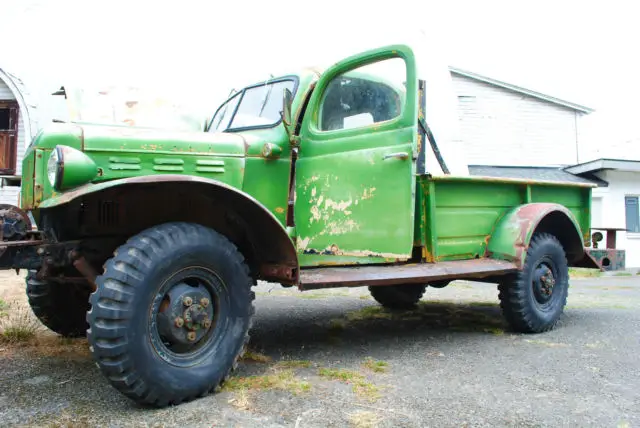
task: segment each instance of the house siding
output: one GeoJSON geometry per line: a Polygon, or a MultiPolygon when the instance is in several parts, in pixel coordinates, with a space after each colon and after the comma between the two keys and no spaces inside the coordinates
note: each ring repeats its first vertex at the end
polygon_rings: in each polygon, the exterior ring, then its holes
{"type": "Polygon", "coordinates": [[[0,80],[0,100],[15,100],[15,97],[11,90],[1,78],[0,80]]]}
{"type": "MultiPolygon", "coordinates": [[[[601,179],[608,181],[608,187],[595,188],[592,193],[592,227],[626,228],[626,217],[625,196],[640,196],[640,173],[634,172],[612,171],[604,171],[596,174],[601,179]]],[[[626,268],[640,268],[640,233],[618,232],[617,237],[616,247],[626,250],[626,268]]],[[[603,247],[605,243],[601,242],[599,247],[603,247]]]]}
{"type": "Polygon", "coordinates": [[[469,164],[505,166],[562,166],[578,163],[577,130],[581,113],[569,108],[460,75],[452,73],[452,79],[458,100],[458,111],[461,135],[469,164]]]}
{"type": "Polygon", "coordinates": [[[16,186],[2,186],[0,189],[0,203],[13,205],[18,206],[19,199],[20,187],[16,186]]]}
{"type": "Polygon", "coordinates": [[[26,149],[25,134],[25,130],[24,128],[25,124],[23,120],[23,115],[19,111],[18,127],[17,142],[16,155],[17,153],[16,166],[16,175],[21,177],[22,169],[22,163],[26,149]]]}

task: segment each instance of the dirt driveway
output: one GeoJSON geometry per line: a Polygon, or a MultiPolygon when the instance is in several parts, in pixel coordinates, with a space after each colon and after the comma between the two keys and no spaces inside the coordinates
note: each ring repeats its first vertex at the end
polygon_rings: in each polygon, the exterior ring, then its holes
{"type": "MultiPolygon", "coordinates": [[[[257,314],[252,333],[251,350],[223,391],[181,406],[159,410],[140,408],[120,395],[101,376],[88,353],[85,340],[63,340],[44,332],[26,345],[0,344],[0,426],[76,426],[287,427],[362,427],[561,426],[636,427],[640,425],[640,276],[572,280],[567,312],[557,330],[541,335],[521,335],[508,332],[500,317],[495,287],[461,281],[444,289],[429,289],[419,310],[397,315],[381,310],[364,289],[300,293],[264,283],[257,287],[257,314]]],[[[23,299],[20,279],[5,273],[0,276],[0,296],[7,301],[23,299]]]]}

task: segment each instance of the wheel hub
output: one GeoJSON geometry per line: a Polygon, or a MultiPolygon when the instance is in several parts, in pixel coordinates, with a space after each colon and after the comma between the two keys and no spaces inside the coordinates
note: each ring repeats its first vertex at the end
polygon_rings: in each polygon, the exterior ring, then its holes
{"type": "Polygon", "coordinates": [[[545,303],[551,298],[556,282],[553,272],[550,267],[545,264],[541,264],[534,272],[533,285],[537,300],[541,303],[545,303]]]}
{"type": "Polygon", "coordinates": [[[158,329],[163,341],[168,342],[169,347],[177,346],[181,350],[187,351],[205,336],[213,328],[214,309],[209,291],[201,284],[193,285],[181,282],[172,287],[165,296],[169,303],[162,306],[158,315],[158,329]]]}

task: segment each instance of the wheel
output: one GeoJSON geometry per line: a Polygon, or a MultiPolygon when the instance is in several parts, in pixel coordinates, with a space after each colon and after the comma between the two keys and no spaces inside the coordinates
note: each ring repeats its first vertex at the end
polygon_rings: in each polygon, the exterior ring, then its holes
{"type": "Polygon", "coordinates": [[[565,251],[560,243],[554,236],[547,234],[536,234],[532,239],[525,258],[523,269],[498,285],[500,303],[504,316],[512,328],[516,331],[524,333],[539,333],[553,329],[561,316],[568,296],[569,277],[567,261],[565,251]]]}
{"type": "Polygon", "coordinates": [[[403,285],[383,286],[370,286],[368,287],[371,294],[374,299],[383,306],[390,309],[411,309],[420,301],[426,289],[427,285],[417,284],[401,284],[403,285]]]}
{"type": "Polygon", "coordinates": [[[254,294],[251,290],[253,282],[243,257],[229,240],[217,232],[199,225],[187,223],[166,223],[142,232],[117,249],[113,258],[107,261],[104,273],[96,279],[98,289],[91,296],[92,307],[86,316],[90,326],[88,337],[95,360],[103,373],[117,390],[138,403],[161,407],[190,400],[207,394],[223,383],[230,371],[234,369],[247,341],[252,316],[254,294]]]}
{"type": "Polygon", "coordinates": [[[30,307],[37,318],[49,329],[65,337],[85,337],[88,326],[86,319],[86,314],[89,309],[89,297],[91,292],[88,286],[58,283],[36,279],[36,271],[30,270],[26,278],[26,291],[30,307]]]}

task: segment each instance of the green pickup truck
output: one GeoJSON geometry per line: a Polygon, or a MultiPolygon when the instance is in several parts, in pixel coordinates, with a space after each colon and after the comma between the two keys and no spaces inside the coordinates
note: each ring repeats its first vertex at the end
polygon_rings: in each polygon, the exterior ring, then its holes
{"type": "Polygon", "coordinates": [[[533,334],[554,328],[568,299],[568,266],[602,268],[607,254],[593,255],[590,249],[590,185],[451,175],[425,120],[425,81],[419,80],[413,50],[401,44],[367,51],[339,62],[322,71],[309,69],[242,88],[221,105],[199,133],[77,123],[55,123],[40,132],[31,143],[24,158],[20,207],[0,206],[1,236],[0,269],[27,269],[26,292],[34,313],[48,328],[64,336],[87,336],[96,363],[115,388],[136,402],[159,406],[180,403],[209,393],[226,380],[244,349],[254,312],[252,288],[259,279],[305,290],[324,288],[366,286],[381,305],[397,311],[414,306],[428,287],[440,288],[459,278],[497,284],[503,314],[514,331],[533,334]],[[427,156],[434,156],[444,173],[427,171],[427,156]]]}

